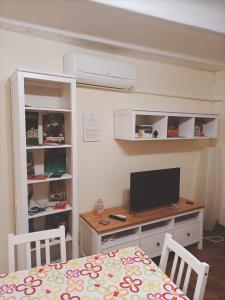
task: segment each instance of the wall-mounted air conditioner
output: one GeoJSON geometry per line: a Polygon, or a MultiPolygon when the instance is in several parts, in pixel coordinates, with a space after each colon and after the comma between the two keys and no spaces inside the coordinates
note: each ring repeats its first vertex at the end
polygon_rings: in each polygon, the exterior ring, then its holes
{"type": "Polygon", "coordinates": [[[64,56],[64,73],[73,74],[76,78],[78,83],[81,84],[88,85],[100,88],[107,88],[125,91],[129,92],[134,90],[136,83],[136,66],[126,63],[119,61],[85,54],[77,53],[72,53],[64,56]]]}

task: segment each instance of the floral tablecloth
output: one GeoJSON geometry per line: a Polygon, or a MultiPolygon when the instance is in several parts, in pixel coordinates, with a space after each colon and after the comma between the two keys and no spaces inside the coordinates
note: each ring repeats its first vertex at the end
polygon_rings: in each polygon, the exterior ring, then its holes
{"type": "Polygon", "coordinates": [[[0,274],[0,300],[16,300],[14,299],[26,300],[30,299],[37,300],[51,299],[72,300],[78,299],[87,300],[92,300],[103,299],[107,300],[128,299],[132,300],[157,299],[188,299],[139,247],[132,247],[114,251],[54,264],[29,270],[6,274],[0,274]]]}

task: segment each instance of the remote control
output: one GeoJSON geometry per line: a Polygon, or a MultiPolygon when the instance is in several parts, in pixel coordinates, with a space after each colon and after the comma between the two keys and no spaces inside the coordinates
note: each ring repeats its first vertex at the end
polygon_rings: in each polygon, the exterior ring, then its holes
{"type": "Polygon", "coordinates": [[[194,202],[190,200],[188,200],[187,199],[186,204],[194,204],[194,202]]]}
{"type": "Polygon", "coordinates": [[[126,220],[126,216],[117,214],[116,215],[110,214],[109,217],[110,218],[120,221],[121,221],[125,222],[126,220]]]}

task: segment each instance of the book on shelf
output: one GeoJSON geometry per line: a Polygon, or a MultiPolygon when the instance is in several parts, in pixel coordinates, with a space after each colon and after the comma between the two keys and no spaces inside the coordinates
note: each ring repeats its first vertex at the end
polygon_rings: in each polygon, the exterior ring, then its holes
{"type": "Polygon", "coordinates": [[[168,128],[167,133],[167,137],[179,137],[179,132],[178,128],[168,128]]]}
{"type": "Polygon", "coordinates": [[[34,166],[33,155],[32,151],[27,151],[27,176],[35,176],[35,170],[34,166]]]}
{"type": "Polygon", "coordinates": [[[194,131],[194,135],[196,136],[203,137],[205,134],[205,124],[203,123],[197,123],[196,125],[195,123],[194,131]]]}
{"type": "Polygon", "coordinates": [[[38,113],[36,112],[27,112],[25,113],[26,125],[26,145],[39,145],[38,134],[38,113]]]}
{"type": "Polygon", "coordinates": [[[64,148],[60,149],[47,149],[45,150],[44,161],[44,173],[50,174],[48,173],[54,173],[49,177],[59,177],[66,173],[66,149],[64,148]]]}
{"type": "Polygon", "coordinates": [[[65,180],[61,180],[63,181],[53,181],[49,183],[49,200],[50,202],[66,201],[66,184],[65,180]]]}
{"type": "Polygon", "coordinates": [[[53,145],[63,144],[65,143],[64,120],[64,115],[61,113],[52,113],[48,114],[44,114],[43,117],[43,143],[53,145]]]}

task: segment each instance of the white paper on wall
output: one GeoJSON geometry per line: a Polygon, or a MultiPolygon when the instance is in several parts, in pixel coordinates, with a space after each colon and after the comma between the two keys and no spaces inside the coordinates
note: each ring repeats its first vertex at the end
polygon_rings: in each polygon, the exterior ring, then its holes
{"type": "Polygon", "coordinates": [[[83,130],[84,135],[83,137],[84,141],[100,141],[100,114],[98,113],[84,113],[84,117],[83,121],[84,121],[83,125],[84,131],[83,130]]]}

